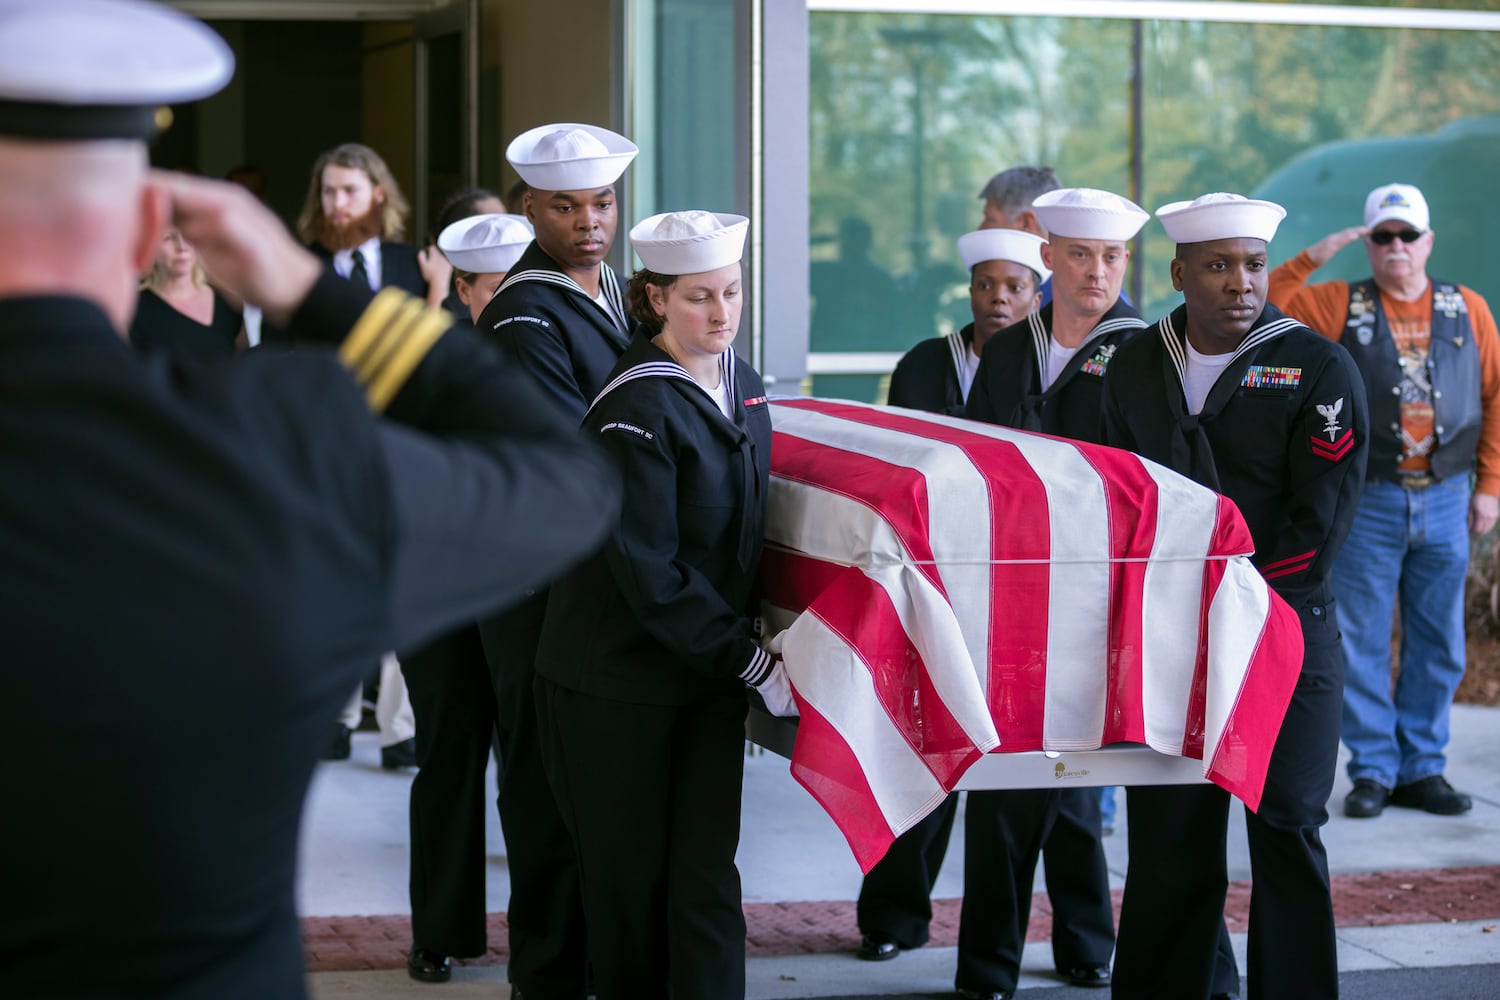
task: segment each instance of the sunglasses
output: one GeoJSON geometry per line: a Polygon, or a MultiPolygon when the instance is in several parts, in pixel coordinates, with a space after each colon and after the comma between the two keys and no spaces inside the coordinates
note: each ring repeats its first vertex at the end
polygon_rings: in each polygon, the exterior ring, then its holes
{"type": "Polygon", "coordinates": [[[1397,237],[1404,243],[1409,244],[1415,242],[1424,234],[1414,229],[1405,229],[1398,232],[1383,230],[1377,230],[1370,233],[1369,238],[1372,243],[1381,246],[1390,245],[1397,237]]]}

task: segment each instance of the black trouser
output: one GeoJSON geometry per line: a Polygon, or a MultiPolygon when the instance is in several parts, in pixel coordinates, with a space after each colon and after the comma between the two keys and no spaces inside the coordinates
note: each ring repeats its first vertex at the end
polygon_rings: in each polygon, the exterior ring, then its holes
{"type": "Polygon", "coordinates": [[[630,704],[569,690],[538,676],[537,699],[544,758],[578,855],[597,1000],[653,1000],[657,998],[740,1000],[745,992],[745,926],[739,876],[734,860],[738,841],[743,778],[745,695],[738,691],[683,706],[630,704]]]}
{"type": "Polygon", "coordinates": [[[509,937],[508,979],[529,1000],[581,1000],[586,995],[587,941],[576,857],[544,769],[539,743],[533,682],[535,658],[546,608],[546,594],[538,594],[519,606],[479,623],[494,686],[502,764],[498,804],[510,875],[511,895],[507,910],[509,937]]]}
{"type": "MultiPolygon", "coordinates": [[[[1270,760],[1259,812],[1246,814],[1252,881],[1247,970],[1250,1000],[1321,1000],[1338,996],[1335,936],[1326,854],[1319,834],[1334,780],[1342,705],[1342,662],[1331,606],[1305,610],[1301,615],[1306,650],[1302,670],[1270,760]]],[[[1130,862],[1121,917],[1113,997],[1135,1000],[1202,1000],[1211,992],[1228,876],[1225,846],[1229,795],[1214,785],[1137,787],[1128,790],[1130,862]]]]}
{"type": "Polygon", "coordinates": [[[470,625],[442,637],[421,650],[399,656],[416,722],[416,755],[420,770],[412,782],[410,796],[410,896],[414,945],[447,955],[472,956],[483,954],[487,948],[486,917],[485,776],[495,728],[496,701],[477,627],[470,625]]]}
{"type": "Polygon", "coordinates": [[[1035,870],[1039,856],[1044,859],[1047,892],[1053,908],[1052,952],[1055,969],[1064,973],[1078,967],[1108,966],[1114,947],[1114,925],[1107,864],[1101,840],[1098,791],[1090,788],[969,791],[966,807],[964,893],[955,981],[958,987],[988,992],[1015,990],[1029,921],[1035,870]]]}
{"type": "Polygon", "coordinates": [[[945,856],[959,800],[958,792],[947,796],[938,807],[893,842],[885,855],[864,877],[857,902],[857,924],[861,933],[878,941],[888,941],[906,949],[920,947],[928,941],[932,914],[931,894],[945,856]]]}

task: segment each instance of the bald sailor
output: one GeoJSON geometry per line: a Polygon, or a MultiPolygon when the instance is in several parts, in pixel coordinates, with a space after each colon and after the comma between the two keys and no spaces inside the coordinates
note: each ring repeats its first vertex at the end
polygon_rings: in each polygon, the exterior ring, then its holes
{"type": "Polygon", "coordinates": [[[373,294],[333,275],[250,193],[236,185],[149,171],[146,148],[162,107],[214,94],[231,78],[233,56],[214,30],[168,7],[128,0],[9,0],[0,7],[0,435],[5,443],[5,485],[0,498],[0,628],[5,632],[0,727],[27,758],[0,777],[5,813],[0,825],[0,996],[174,997],[178,1000],[304,998],[305,966],[293,893],[298,829],[309,781],[347,691],[386,649],[410,647],[516,599],[595,547],[618,506],[615,479],[555,409],[489,347],[447,328],[448,317],[395,288],[373,294]],[[125,340],[140,274],[170,221],[196,248],[216,281],[310,344],[306,350],[203,365],[135,354],[125,340]]]}
{"type": "MultiPolygon", "coordinates": [[[[506,156],[528,186],[522,205],[536,234],[478,318],[477,329],[495,342],[577,426],[635,332],[614,270],[604,261],[615,240],[618,219],[616,183],[638,151],[628,139],[600,126],[572,123],[543,125],[521,134],[509,145],[506,156]]],[[[509,978],[528,1000],[583,1000],[585,985],[584,915],[574,851],[542,767],[533,694],[534,667],[546,605],[546,589],[542,588],[516,608],[480,624],[496,694],[503,770],[498,804],[511,873],[509,978]]]]}
{"type": "MultiPolygon", "coordinates": [[[[1327,858],[1320,835],[1334,778],[1342,707],[1341,656],[1330,576],[1335,558],[1349,530],[1363,480],[1369,429],[1363,381],[1348,352],[1268,304],[1267,247],[1286,212],[1274,203],[1219,192],[1165,206],[1156,214],[1177,246],[1170,277],[1185,303],[1118,351],[1104,380],[1103,443],[1134,451],[1222,493],[1237,504],[1254,539],[1254,565],[1300,618],[1305,648],[1295,689],[1270,756],[1260,809],[1246,814],[1252,881],[1247,971],[1251,997],[1333,998],[1339,991],[1327,858]]],[[[1113,996],[1133,1000],[1198,1000],[1210,994],[1227,884],[1226,837],[1229,795],[1215,785],[1129,788],[1129,865],[1118,937],[1113,996]]]]}

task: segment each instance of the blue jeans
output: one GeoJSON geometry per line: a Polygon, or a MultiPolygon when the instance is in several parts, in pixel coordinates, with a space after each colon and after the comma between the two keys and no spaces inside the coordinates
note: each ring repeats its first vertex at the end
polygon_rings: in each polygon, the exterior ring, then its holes
{"type": "Polygon", "coordinates": [[[1444,772],[1451,702],[1465,670],[1464,590],[1469,554],[1467,523],[1469,485],[1466,477],[1446,480],[1419,491],[1409,491],[1392,482],[1368,482],[1345,543],[1336,560],[1333,579],[1339,614],[1346,671],[1341,738],[1352,754],[1347,769],[1351,779],[1370,779],[1389,789],[1444,772]],[[1401,620],[1399,675],[1392,694],[1390,635],[1394,604],[1399,593],[1401,620]]]}

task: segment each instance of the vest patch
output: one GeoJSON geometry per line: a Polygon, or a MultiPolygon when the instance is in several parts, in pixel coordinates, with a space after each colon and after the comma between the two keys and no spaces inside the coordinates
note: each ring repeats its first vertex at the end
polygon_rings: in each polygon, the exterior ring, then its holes
{"type": "Polygon", "coordinates": [[[1276,389],[1297,388],[1300,384],[1302,369],[1298,367],[1251,365],[1240,383],[1242,387],[1276,389]]]}
{"type": "Polygon", "coordinates": [[[1087,362],[1079,369],[1081,373],[1101,377],[1105,375],[1107,368],[1117,349],[1117,345],[1107,344],[1101,346],[1087,362]]]}

